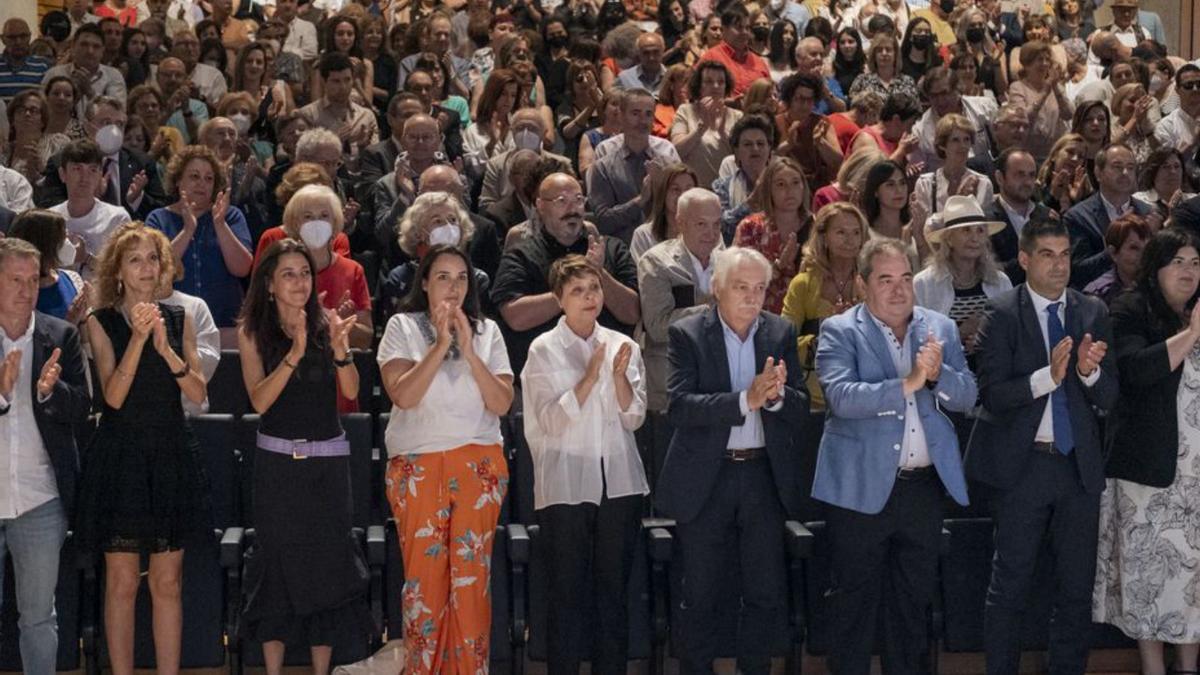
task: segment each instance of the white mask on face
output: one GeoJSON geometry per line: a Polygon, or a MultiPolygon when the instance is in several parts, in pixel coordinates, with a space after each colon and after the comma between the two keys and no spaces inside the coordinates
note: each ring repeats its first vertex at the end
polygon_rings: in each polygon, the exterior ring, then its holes
{"type": "Polygon", "coordinates": [[[1162,74],[1155,72],[1150,79],[1150,93],[1157,94],[1162,91],[1167,84],[1166,78],[1162,74]]]}
{"type": "Polygon", "coordinates": [[[450,222],[445,224],[438,226],[431,230],[429,234],[429,246],[444,245],[456,246],[460,241],[461,231],[456,222],[450,222]]]}
{"type": "Polygon", "coordinates": [[[517,149],[530,150],[536,152],[541,149],[541,137],[535,132],[527,129],[523,129],[514,133],[514,142],[517,149]]]}
{"type": "Polygon", "coordinates": [[[68,239],[64,239],[64,241],[60,246],[56,254],[59,267],[69,267],[74,264],[77,251],[75,244],[68,239]]]}
{"type": "Polygon", "coordinates": [[[332,223],[322,220],[314,220],[303,223],[299,231],[300,237],[307,247],[311,249],[319,249],[324,247],[328,243],[332,236],[332,223]]]}
{"type": "Polygon", "coordinates": [[[239,136],[245,136],[249,131],[251,124],[251,119],[249,115],[244,113],[236,113],[229,116],[237,131],[239,136]]]}
{"type": "Polygon", "coordinates": [[[119,152],[123,144],[124,137],[122,128],[117,125],[107,125],[97,130],[95,137],[95,141],[103,155],[107,156],[115,154],[119,152]]]}
{"type": "Polygon", "coordinates": [[[773,11],[778,12],[783,8],[784,4],[784,0],[770,0],[770,6],[773,11]]]}

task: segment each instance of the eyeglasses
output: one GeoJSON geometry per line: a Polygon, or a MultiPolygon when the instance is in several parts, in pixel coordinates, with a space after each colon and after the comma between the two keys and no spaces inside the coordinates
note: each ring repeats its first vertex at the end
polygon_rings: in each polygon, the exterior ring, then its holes
{"type": "Polygon", "coordinates": [[[1183,91],[1200,91],[1200,80],[1194,80],[1179,84],[1177,88],[1183,91]]]}
{"type": "Polygon", "coordinates": [[[581,206],[585,204],[586,200],[585,196],[581,194],[574,195],[561,195],[553,199],[546,200],[558,207],[571,206],[581,206]]]}

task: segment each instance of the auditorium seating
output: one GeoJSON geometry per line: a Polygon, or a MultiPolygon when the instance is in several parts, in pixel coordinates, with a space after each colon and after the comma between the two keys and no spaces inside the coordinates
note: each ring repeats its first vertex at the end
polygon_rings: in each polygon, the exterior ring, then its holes
{"type": "MultiPolygon", "coordinates": [[[[210,488],[213,531],[188,547],[184,572],[183,667],[228,667],[235,672],[262,663],[261,647],[240,636],[239,614],[246,590],[241,583],[245,553],[254,541],[251,480],[258,416],[253,414],[242,380],[238,351],[227,350],[209,387],[210,413],[192,418],[210,488]]],[[[502,508],[492,560],[491,594],[493,606],[491,667],[497,673],[522,673],[526,662],[544,660],[547,597],[533,496],[533,462],[523,436],[523,418],[519,411],[501,420],[510,475],[509,495],[502,508]]],[[[383,638],[397,639],[401,629],[400,598],[405,574],[384,488],[387,455],[384,440],[391,405],[381,388],[374,351],[354,351],[360,375],[359,413],[342,416],[352,450],[351,475],[354,525],[366,553],[372,577],[369,602],[378,630],[371,636],[349,636],[335,648],[334,663],[345,663],[367,657],[383,638]]],[[[975,510],[951,510],[945,524],[943,556],[940,563],[937,600],[930,617],[933,654],[982,651],[983,609],[992,553],[992,522],[975,510]]],[[[676,643],[681,576],[673,521],[653,515],[648,504],[629,589],[630,659],[646,660],[650,673],[663,673],[676,643]]],[[[788,581],[787,622],[768,638],[776,655],[787,659],[787,673],[799,673],[803,657],[826,655],[829,641],[824,596],[829,574],[822,505],[808,500],[801,521],[789,521],[785,529],[788,581]]],[[[69,536],[62,553],[57,602],[60,637],[58,668],[96,673],[106,662],[102,620],[103,564],[77,556],[69,536]]],[[[1027,650],[1045,649],[1049,617],[1049,568],[1043,563],[1028,606],[1024,639],[1027,650]]],[[[20,671],[11,562],[5,561],[4,606],[0,616],[0,670],[20,671]]],[[[148,592],[143,587],[138,598],[135,656],[138,667],[154,667],[148,592]]],[[[1093,645],[1098,648],[1133,648],[1134,644],[1110,626],[1095,626],[1093,645]]],[[[737,612],[731,612],[718,638],[724,656],[732,656],[737,612]]],[[[307,664],[308,650],[288,649],[287,664],[307,664]]],[[[638,439],[648,457],[662,457],[644,434],[638,439]]],[[[727,584],[728,605],[736,607],[737,585],[727,584]]],[[[79,428],[80,443],[85,445],[94,425],[79,428]]]]}

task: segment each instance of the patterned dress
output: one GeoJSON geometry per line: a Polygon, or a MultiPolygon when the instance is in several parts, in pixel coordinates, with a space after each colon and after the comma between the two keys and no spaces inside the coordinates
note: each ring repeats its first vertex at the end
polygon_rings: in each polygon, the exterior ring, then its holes
{"type": "Polygon", "coordinates": [[[766,214],[760,212],[748,216],[738,224],[734,237],[734,245],[752,248],[763,254],[775,269],[766,293],[764,309],[775,314],[781,313],[788,287],[800,264],[802,245],[807,239],[811,221],[810,217],[797,232],[797,239],[801,246],[797,247],[796,259],[792,261],[778,261],[784,249],[784,242],[777,229],[769,223],[766,214]]]}
{"type": "Polygon", "coordinates": [[[1112,624],[1131,638],[1163,641],[1175,644],[1200,642],[1200,349],[1194,348],[1185,361],[1177,396],[1179,439],[1176,479],[1168,488],[1157,488],[1110,478],[1101,505],[1097,570],[1093,598],[1093,620],[1112,624]]]}

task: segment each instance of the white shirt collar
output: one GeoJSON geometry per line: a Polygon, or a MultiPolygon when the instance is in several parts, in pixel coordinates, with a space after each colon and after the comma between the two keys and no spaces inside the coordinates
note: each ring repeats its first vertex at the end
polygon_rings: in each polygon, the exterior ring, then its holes
{"type": "Polygon", "coordinates": [[[1019,216],[1025,219],[1029,218],[1036,207],[1036,204],[1031,200],[1023,211],[1015,206],[1004,197],[1001,193],[998,198],[1003,208],[1008,212],[1019,216]]]}
{"type": "Polygon", "coordinates": [[[1041,295],[1035,291],[1027,283],[1027,288],[1035,309],[1039,317],[1046,312],[1049,305],[1053,302],[1062,303],[1065,305],[1066,293],[1065,288],[1057,299],[1049,299],[1041,295]]]}
{"type": "Polygon", "coordinates": [[[31,313],[28,325],[24,333],[15,340],[10,340],[4,332],[0,330],[0,339],[5,347],[12,345],[22,345],[27,343],[31,340],[35,327],[35,315],[31,313]]]}
{"type": "Polygon", "coordinates": [[[1113,205],[1105,196],[1102,191],[1098,191],[1103,205],[1110,214],[1114,214],[1126,212],[1132,208],[1132,197],[1128,198],[1122,205],[1113,205]]]}

